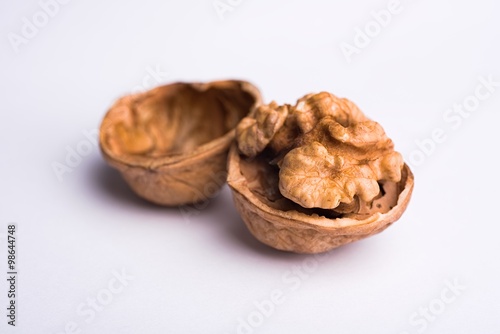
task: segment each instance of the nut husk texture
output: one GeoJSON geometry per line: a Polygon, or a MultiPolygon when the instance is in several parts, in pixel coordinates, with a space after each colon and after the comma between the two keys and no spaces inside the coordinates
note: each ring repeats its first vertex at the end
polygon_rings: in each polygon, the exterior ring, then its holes
{"type": "Polygon", "coordinates": [[[318,253],[327,251],[351,242],[359,240],[381,232],[401,217],[409,202],[413,190],[414,178],[410,169],[405,163],[402,180],[397,185],[398,192],[396,205],[386,213],[375,213],[363,219],[349,218],[330,218],[314,214],[305,213],[297,210],[290,210],[286,211],[274,208],[266,203],[255,193],[250,190],[249,181],[241,171],[241,160],[245,159],[238,151],[237,147],[233,146],[229,152],[228,163],[228,183],[231,188],[235,205],[247,227],[254,236],[263,243],[280,250],[301,253],[318,253]]]}
{"type": "Polygon", "coordinates": [[[323,92],[319,94],[310,94],[298,100],[295,106],[279,106],[275,103],[260,106],[241,121],[236,130],[236,142],[231,148],[228,158],[228,183],[232,190],[235,204],[250,232],[262,242],[277,249],[300,253],[315,253],[324,252],[348,243],[379,233],[401,217],[409,202],[414,184],[414,178],[409,166],[404,163],[400,154],[393,149],[393,144],[379,124],[368,119],[352,101],[323,92]]]}
{"type": "Polygon", "coordinates": [[[234,138],[234,128],[242,118],[261,101],[260,93],[256,87],[246,81],[228,80],[205,83],[176,83],[158,87],[143,93],[126,96],[118,100],[105,115],[100,128],[100,147],[104,158],[113,167],[117,169],[136,194],[147,200],[160,205],[173,206],[188,204],[210,199],[225,182],[227,153],[234,138]]]}

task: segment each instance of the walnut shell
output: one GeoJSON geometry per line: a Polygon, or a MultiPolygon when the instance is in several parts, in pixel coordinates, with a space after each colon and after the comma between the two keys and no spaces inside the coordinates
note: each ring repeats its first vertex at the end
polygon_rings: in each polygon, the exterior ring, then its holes
{"type": "Polygon", "coordinates": [[[388,182],[383,188],[388,188],[384,195],[374,201],[361,210],[359,214],[337,217],[334,211],[303,208],[280,195],[278,189],[273,187],[277,180],[269,180],[272,174],[266,161],[258,158],[252,159],[247,158],[240,154],[237,148],[234,144],[230,150],[228,158],[228,183],[232,190],[235,205],[247,227],[254,236],[263,243],[280,250],[302,253],[317,253],[324,252],[343,245],[379,233],[398,220],[408,205],[414,185],[414,177],[409,167],[405,163],[402,173],[401,181],[397,183],[388,182]]]}
{"type": "Polygon", "coordinates": [[[287,112],[275,103],[260,106],[241,121],[236,130],[236,142],[231,148],[228,158],[228,183],[232,190],[235,204],[250,232],[262,242],[277,249],[301,253],[320,253],[381,232],[400,217],[407,207],[414,185],[413,174],[379,124],[368,119],[355,104],[346,99],[340,99],[329,93],[324,92],[317,94],[309,94],[298,100],[295,106],[285,105],[287,112]]]}
{"type": "Polygon", "coordinates": [[[161,86],[143,93],[125,96],[117,101],[105,115],[100,128],[100,147],[105,160],[120,172],[128,184],[140,197],[161,205],[172,206],[188,204],[206,200],[213,196],[225,182],[227,153],[234,136],[234,127],[262,100],[258,89],[250,83],[243,81],[230,80],[205,83],[177,83],[161,86]]]}

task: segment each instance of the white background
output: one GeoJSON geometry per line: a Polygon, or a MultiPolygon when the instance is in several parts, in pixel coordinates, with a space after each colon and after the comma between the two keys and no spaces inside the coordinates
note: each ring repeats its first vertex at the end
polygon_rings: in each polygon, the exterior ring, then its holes
{"type": "Polygon", "coordinates": [[[271,333],[498,333],[500,329],[500,282],[498,197],[499,185],[498,161],[500,86],[459,124],[444,119],[447,110],[473,96],[481,76],[500,82],[500,6],[498,1],[402,0],[400,10],[380,32],[348,62],[340,47],[344,43],[354,44],[357,28],[373,27],[371,12],[386,9],[389,1],[232,1],[234,9],[219,16],[211,0],[187,1],[70,1],[49,18],[36,34],[15,49],[9,39],[15,34],[22,37],[23,17],[30,21],[43,9],[36,0],[0,3],[0,182],[0,333],[271,333]],[[204,209],[183,214],[179,209],[153,206],[135,197],[114,170],[106,166],[97,147],[59,181],[52,165],[56,162],[64,164],[68,152],[87,140],[83,133],[95,130],[114,99],[140,87],[146,77],[145,88],[173,81],[206,81],[235,77],[251,81],[261,89],[266,102],[293,103],[304,94],[325,90],[354,100],[368,116],[380,122],[408,161],[412,159],[417,184],[409,207],[402,219],[380,235],[334,250],[322,258],[278,252],[259,243],[247,231],[234,208],[228,187],[204,209]],[[18,225],[18,313],[16,329],[7,325],[6,228],[12,221],[18,225]],[[80,307],[88,311],[87,298],[106,298],[116,270],[134,277],[93,316],[76,311],[80,307]],[[433,146],[427,140],[440,128],[446,140],[433,146]],[[149,70],[156,68],[163,72],[161,80],[147,80],[149,70]],[[273,292],[284,295],[272,308],[267,301],[273,292]],[[421,141],[427,142],[427,156],[417,152],[421,141]],[[447,282],[462,286],[455,293],[447,288],[447,282]],[[268,306],[264,315],[255,304],[268,306]],[[427,320],[421,313],[431,306],[427,320]]]}

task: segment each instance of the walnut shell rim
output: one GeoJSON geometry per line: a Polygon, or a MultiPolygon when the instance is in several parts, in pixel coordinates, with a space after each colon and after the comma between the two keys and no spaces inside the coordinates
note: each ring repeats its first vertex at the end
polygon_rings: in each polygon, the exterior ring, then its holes
{"type": "Polygon", "coordinates": [[[202,83],[189,83],[181,82],[160,86],[142,93],[128,95],[117,100],[104,117],[100,126],[99,141],[101,152],[108,164],[118,170],[135,193],[146,200],[160,205],[173,206],[189,204],[207,200],[214,196],[225,182],[226,172],[227,152],[234,138],[234,128],[253,108],[261,103],[261,96],[259,90],[249,82],[238,80],[225,80],[202,83]]]}
{"type": "Polygon", "coordinates": [[[228,184],[231,189],[235,205],[249,231],[261,242],[278,250],[309,254],[325,252],[351,242],[359,240],[381,232],[393,223],[398,220],[406,209],[411,197],[414,185],[414,177],[408,165],[404,165],[402,173],[403,177],[400,183],[401,189],[397,197],[397,204],[389,211],[385,213],[374,213],[367,218],[361,220],[350,218],[339,218],[333,219],[322,216],[305,214],[294,210],[284,211],[273,208],[264,203],[249,189],[248,182],[240,169],[241,156],[235,143],[230,149],[228,156],[228,184]]]}

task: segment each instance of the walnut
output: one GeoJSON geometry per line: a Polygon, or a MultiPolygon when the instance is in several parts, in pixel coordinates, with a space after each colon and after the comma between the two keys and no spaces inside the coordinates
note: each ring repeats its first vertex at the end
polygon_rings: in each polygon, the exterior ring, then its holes
{"type": "Polygon", "coordinates": [[[249,157],[254,157],[264,149],[269,143],[278,130],[282,127],[288,114],[288,106],[279,106],[274,102],[269,105],[263,105],[258,107],[249,116],[244,118],[238,125],[236,132],[236,136],[238,139],[239,147],[240,151],[249,157]]]}
{"type": "Polygon", "coordinates": [[[235,203],[250,231],[261,241],[278,249],[303,253],[313,253],[326,251],[339,246],[380,232],[399,218],[406,208],[413,188],[413,175],[380,125],[366,117],[355,104],[348,100],[325,92],[317,94],[310,94],[298,100],[295,106],[279,106],[275,103],[257,108],[259,112],[250,114],[237,127],[237,144],[230,149],[228,165],[228,182],[233,191],[235,203]],[[252,135],[248,135],[248,129],[252,130],[252,135]]]}
{"type": "Polygon", "coordinates": [[[401,155],[393,150],[392,141],[386,137],[385,133],[380,125],[371,121],[355,123],[345,127],[328,115],[320,121],[311,132],[307,133],[302,141],[301,146],[292,150],[286,154],[280,166],[279,179],[280,191],[284,196],[306,208],[314,208],[334,209],[341,203],[351,203],[356,195],[366,202],[373,200],[380,192],[378,181],[385,180],[400,182],[403,163],[401,155]]]}
{"type": "Polygon", "coordinates": [[[126,96],[118,100],[105,115],[100,128],[100,147],[104,157],[110,165],[119,170],[126,181],[138,195],[154,203],[170,206],[187,204],[206,200],[225,183],[227,154],[230,145],[234,138],[234,129],[238,122],[261,102],[260,92],[250,83],[242,81],[217,81],[208,83],[176,83],[155,88],[143,93],[126,96]]]}

